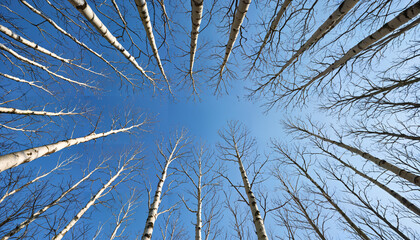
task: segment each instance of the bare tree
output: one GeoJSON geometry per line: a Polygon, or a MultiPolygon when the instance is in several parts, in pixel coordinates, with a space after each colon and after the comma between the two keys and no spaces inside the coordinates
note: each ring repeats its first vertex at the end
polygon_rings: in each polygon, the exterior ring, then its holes
{"type": "Polygon", "coordinates": [[[65,191],[61,193],[61,195],[48,204],[37,211],[36,211],[29,216],[26,220],[19,224],[12,230],[0,239],[4,240],[8,239],[20,231],[38,218],[45,212],[49,209],[60,203],[61,200],[68,194],[72,191],[76,189],[78,186],[91,177],[91,175],[100,169],[104,168],[105,161],[102,161],[101,163],[92,170],[86,174],[84,174],[84,177],[74,184],[69,188],[65,191]]]}
{"type": "Polygon", "coordinates": [[[194,223],[195,229],[195,240],[203,240],[202,233],[203,226],[205,226],[204,234],[204,239],[210,239],[211,235],[217,235],[217,226],[215,226],[218,220],[218,215],[220,212],[215,205],[217,205],[216,191],[218,184],[219,186],[218,179],[219,177],[216,171],[217,163],[213,158],[213,154],[208,150],[204,144],[200,144],[200,145],[193,147],[191,159],[188,159],[180,163],[180,167],[179,171],[183,173],[193,187],[194,190],[189,190],[185,191],[194,199],[195,203],[191,204],[182,196],[182,200],[185,206],[190,212],[195,214],[196,218],[196,222],[194,223]],[[203,212],[207,212],[209,214],[203,214],[203,212]]]}
{"type": "Polygon", "coordinates": [[[255,145],[255,140],[249,136],[249,132],[241,125],[237,122],[228,122],[228,125],[226,129],[219,131],[219,134],[222,140],[218,145],[221,160],[237,163],[239,168],[243,184],[242,187],[244,188],[247,198],[245,198],[234,184],[229,181],[229,178],[224,175],[220,175],[228,180],[231,184],[239,193],[250,208],[253,217],[253,221],[258,239],[268,239],[265,228],[263,219],[258,208],[257,201],[251,188],[254,181],[249,181],[245,168],[243,164],[244,159],[249,158],[255,145]]]}
{"type": "Polygon", "coordinates": [[[146,123],[145,121],[129,126],[123,126],[118,129],[114,129],[107,132],[99,133],[95,133],[93,132],[87,136],[61,141],[51,144],[29,149],[0,156],[0,172],[4,171],[11,168],[21,165],[21,164],[30,162],[36,159],[56,152],[68,147],[82,143],[122,132],[128,132],[133,129],[138,128],[146,123]]]}
{"type": "Polygon", "coordinates": [[[161,143],[157,145],[158,149],[158,153],[163,159],[163,165],[158,159],[157,163],[158,162],[161,168],[162,172],[160,176],[158,176],[159,181],[158,182],[152,202],[150,202],[150,193],[149,196],[148,209],[149,207],[148,216],[145,225],[144,231],[142,235],[142,240],[151,239],[157,217],[161,214],[169,211],[175,206],[173,206],[168,209],[159,212],[159,207],[162,201],[162,199],[171,188],[169,183],[167,191],[163,191],[164,184],[167,178],[173,174],[168,172],[170,164],[174,161],[182,157],[185,153],[183,149],[186,145],[188,143],[188,139],[184,130],[179,133],[177,133],[173,140],[169,140],[168,146],[164,147],[161,143]]]}
{"type": "Polygon", "coordinates": [[[138,153],[137,151],[130,157],[126,156],[122,156],[118,163],[118,168],[114,174],[111,169],[109,169],[110,173],[110,177],[108,181],[96,192],[86,204],[62,230],[51,239],[57,240],[62,239],[65,235],[89,209],[92,206],[102,197],[106,195],[116,187],[120,183],[129,178],[131,173],[135,171],[136,165],[138,165],[140,160],[137,155],[138,153]],[[116,181],[119,177],[119,181],[116,181]]]}

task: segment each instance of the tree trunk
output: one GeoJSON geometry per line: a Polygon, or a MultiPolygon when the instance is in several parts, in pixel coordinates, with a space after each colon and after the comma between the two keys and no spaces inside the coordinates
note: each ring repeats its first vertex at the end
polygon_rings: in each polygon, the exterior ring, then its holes
{"type": "Polygon", "coordinates": [[[321,140],[335,145],[345,149],[362,157],[369,161],[374,163],[380,167],[381,167],[396,174],[398,176],[405,179],[410,182],[420,187],[420,176],[418,176],[414,174],[400,168],[386,161],[373,156],[370,154],[362,151],[358,149],[345,144],[341,142],[334,141],[316,134],[308,131],[308,130],[298,127],[292,127],[307,134],[315,137],[321,140]]]}
{"type": "Polygon", "coordinates": [[[370,181],[393,197],[403,205],[414,213],[420,216],[420,208],[419,208],[414,204],[410,201],[396,192],[385,185],[381,183],[377,180],[370,177],[358,170],[354,167],[348,164],[333,154],[321,148],[320,149],[326,153],[331,156],[345,166],[351,169],[357,174],[362,177],[370,181]]]}
{"type": "Polygon", "coordinates": [[[304,89],[310,85],[315,81],[325,76],[334,70],[345,64],[349,60],[360,52],[364,50],[370,46],[374,43],[415,17],[420,13],[420,2],[417,2],[412,6],[400,13],[395,18],[388,22],[375,32],[367,37],[361,41],[347,52],[344,56],[337,60],[326,69],[313,78],[307,83],[295,90],[304,89]]]}
{"type": "Polygon", "coordinates": [[[258,240],[268,240],[268,237],[266,233],[264,223],[259,210],[258,209],[257,203],[254,195],[251,189],[251,188],[246,172],[242,163],[241,158],[238,151],[236,149],[236,156],[244,186],[246,194],[247,194],[249,206],[251,210],[253,218],[253,222],[255,226],[257,235],[258,236],[258,240]]]}
{"type": "Polygon", "coordinates": [[[8,239],[34,221],[42,214],[50,208],[54,206],[59,203],[59,201],[63,198],[70,192],[77,188],[80,184],[89,178],[95,171],[99,169],[98,167],[92,171],[80,180],[70,188],[64,192],[56,199],[46,206],[31,215],[30,217],[20,224],[1,239],[2,240],[6,240],[8,239]]]}
{"type": "Polygon", "coordinates": [[[166,161],[162,174],[158,183],[157,188],[155,192],[154,199],[149,209],[148,218],[147,218],[144,230],[142,237],[142,240],[150,240],[152,236],[154,225],[157,218],[159,206],[161,202],[161,197],[163,186],[167,176],[167,172],[170,162],[171,161],[166,161]]]}
{"type": "Polygon", "coordinates": [[[155,81],[149,76],[146,73],[143,69],[137,62],[135,58],[120,44],[116,38],[108,29],[102,22],[87,3],[86,0],[68,0],[98,31],[110,44],[123,54],[125,58],[133,64],[135,68],[139,70],[145,78],[146,77],[155,87],[155,81]]]}
{"type": "Polygon", "coordinates": [[[62,239],[67,232],[71,229],[84,214],[99,198],[103,196],[102,194],[107,188],[111,186],[111,185],[119,176],[125,169],[126,165],[123,165],[114,176],[111,177],[107,183],[103,185],[103,186],[91,199],[76,215],[66,226],[63,230],[52,238],[52,240],[58,240],[62,239]]]}
{"type": "Polygon", "coordinates": [[[8,154],[0,156],[0,172],[4,171],[11,168],[21,165],[21,164],[30,162],[34,160],[43,156],[48,155],[61,150],[65,148],[99,138],[106,137],[106,136],[122,132],[126,132],[134,128],[140,127],[143,123],[137,124],[130,127],[113,130],[103,133],[93,133],[86,136],[57,142],[52,144],[42,146],[29,149],[8,154]]]}

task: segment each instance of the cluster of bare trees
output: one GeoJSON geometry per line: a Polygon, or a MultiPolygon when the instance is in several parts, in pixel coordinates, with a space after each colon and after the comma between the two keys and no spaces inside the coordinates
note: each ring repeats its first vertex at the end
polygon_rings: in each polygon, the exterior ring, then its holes
{"type": "Polygon", "coordinates": [[[136,0],[18,0],[5,0],[0,6],[0,239],[192,239],[343,239],[418,239],[420,235],[420,186],[419,45],[420,2],[415,0],[400,1],[394,0],[364,1],[266,0],[209,1],[197,0],[175,2],[136,0]],[[118,96],[131,94],[172,100],[190,90],[193,95],[226,93],[237,86],[246,87],[250,101],[263,101],[263,110],[281,112],[286,118],[281,121],[286,134],[270,141],[267,146],[257,142],[248,128],[240,122],[230,121],[220,130],[217,142],[193,139],[193,135],[181,130],[170,135],[152,131],[158,144],[143,143],[142,133],[150,131],[151,118],[137,110],[114,105],[116,109],[109,109],[107,95],[118,96]],[[306,113],[307,117],[300,117],[298,112],[306,113]]]}

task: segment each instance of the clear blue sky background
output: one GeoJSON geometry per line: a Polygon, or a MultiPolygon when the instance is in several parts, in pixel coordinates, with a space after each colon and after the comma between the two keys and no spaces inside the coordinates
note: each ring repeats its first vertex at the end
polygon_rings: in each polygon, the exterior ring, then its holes
{"type": "MultiPolygon", "coordinates": [[[[23,108],[41,106],[51,102],[45,109],[50,111],[59,110],[63,106],[68,109],[78,106],[85,106],[91,110],[91,119],[93,124],[101,113],[101,119],[96,132],[109,130],[113,113],[126,113],[130,110],[133,117],[143,114],[153,121],[147,128],[148,132],[141,132],[134,136],[123,133],[69,148],[26,165],[36,168],[48,169],[59,157],[64,158],[75,154],[83,156],[77,162],[67,173],[75,179],[80,175],[80,168],[85,167],[90,158],[94,163],[107,154],[117,158],[120,152],[134,146],[143,145],[145,149],[147,176],[152,182],[153,192],[156,185],[156,172],[153,167],[155,143],[164,137],[166,139],[177,130],[185,127],[193,139],[205,141],[211,148],[219,141],[218,130],[225,127],[228,120],[239,120],[251,130],[251,135],[257,138],[260,153],[269,153],[267,145],[271,139],[278,139],[283,142],[290,142],[293,138],[285,134],[280,122],[288,118],[311,115],[314,121],[329,122],[328,118],[321,112],[312,110],[318,102],[310,103],[307,108],[297,108],[287,112],[280,108],[266,112],[259,100],[250,101],[245,97],[249,92],[244,88],[253,86],[250,80],[245,80],[244,63],[248,59],[241,59],[238,47],[229,61],[229,67],[237,73],[237,79],[231,82],[232,87],[227,95],[214,96],[212,87],[205,86],[211,74],[210,69],[219,65],[222,59],[211,57],[214,52],[223,55],[228,36],[224,33],[218,32],[215,26],[211,25],[199,34],[199,47],[202,47],[204,42],[209,42],[210,49],[203,50],[203,55],[197,60],[196,69],[205,69],[204,73],[198,75],[197,79],[202,83],[200,87],[200,100],[191,98],[189,89],[175,90],[175,100],[164,93],[152,94],[149,87],[133,90],[125,81],[120,88],[120,82],[114,73],[108,67],[109,78],[103,78],[81,72],[72,73],[69,68],[62,68],[60,73],[78,80],[94,80],[102,90],[98,92],[76,89],[66,84],[58,84],[48,81],[50,89],[58,93],[56,98],[35,90],[27,93],[25,99],[7,104],[8,107],[23,108]]],[[[26,142],[26,146],[37,146],[70,137],[84,136],[92,131],[92,127],[86,119],[81,117],[57,119],[55,124],[50,124],[44,129],[52,133],[43,135],[37,141],[29,143],[24,135],[18,135],[18,141],[26,142]]],[[[183,54],[177,47],[188,50],[189,38],[181,29],[180,32],[174,32],[175,40],[168,41],[168,45],[161,48],[170,51],[172,63],[164,61],[164,67],[167,75],[175,83],[184,77],[175,68],[187,65],[188,57],[181,58],[173,57],[183,54]]],[[[49,49],[56,49],[63,57],[80,56],[78,49],[71,40],[55,41],[48,36],[46,41],[33,26],[22,20],[15,20],[23,27],[22,31],[33,41],[49,49]]],[[[97,45],[84,36],[82,40],[99,52],[103,52],[105,57],[114,60],[121,60],[120,67],[124,67],[127,73],[135,72],[134,68],[114,50],[97,45]]],[[[141,203],[129,230],[134,232],[143,230],[145,220],[147,216],[146,199],[144,194],[141,203]]],[[[17,1],[10,1],[8,7],[22,14],[35,23],[43,22],[40,18],[27,10],[17,1]]],[[[5,89],[16,89],[16,93],[9,93],[5,98],[10,99],[21,94],[21,86],[5,79],[1,79],[1,86],[5,89]]],[[[173,17],[181,26],[173,25],[178,30],[184,27],[187,32],[190,28],[190,14],[182,13],[173,17]]],[[[137,19],[128,19],[128,23],[141,35],[140,45],[147,49],[143,27],[137,19]]],[[[265,15],[266,8],[256,9],[253,1],[248,16],[249,22],[256,23],[259,16],[265,15]]],[[[0,64],[0,72],[12,73],[20,77],[30,79],[29,75],[20,74],[18,69],[6,62],[0,64]]],[[[95,57],[86,56],[82,62],[92,65],[96,71],[108,68],[95,57]]],[[[319,25],[337,5],[333,4],[324,11],[316,11],[315,27],[319,25]]],[[[99,207],[98,209],[103,212],[103,216],[91,218],[93,226],[106,220],[107,209],[99,207]]],[[[43,3],[42,10],[55,19],[52,8],[43,3]]],[[[160,73],[154,66],[155,58],[151,58],[151,63],[145,69],[160,73]]],[[[255,37],[256,25],[252,25],[246,35],[255,37]]],[[[185,227],[190,229],[191,235],[193,228],[188,217],[184,221],[185,227]]],[[[115,25],[101,17],[111,30],[117,29],[115,25]]],[[[219,24],[221,15],[215,15],[213,21],[219,24]]],[[[146,59],[142,57],[139,61],[141,66],[146,66],[146,59]]],[[[45,23],[41,25],[50,32],[55,32],[45,23]]],[[[161,58],[167,59],[166,51],[160,51],[161,58]]],[[[2,13],[12,16],[5,8],[1,8],[2,13]]],[[[108,44],[103,38],[98,41],[104,45],[108,44]]],[[[134,17],[138,15],[137,9],[132,9],[134,17]]],[[[355,40],[346,42],[349,46],[354,45],[355,40]]],[[[185,12],[182,7],[178,6],[178,12],[185,12]]],[[[86,191],[85,196],[87,200],[91,193],[86,191]]],[[[170,199],[174,201],[178,197],[174,194],[170,199]]],[[[34,79],[41,79],[41,75],[35,75],[34,79]]],[[[155,35],[159,45],[162,40],[155,35]]],[[[158,239],[158,229],[155,229],[156,239],[158,239]]],[[[66,0],[63,5],[71,7],[66,0]]],[[[189,4],[185,4],[185,8],[189,11],[189,4]]],[[[203,22],[207,23],[208,15],[203,22]]],[[[57,70],[57,65],[51,68],[57,70]]],[[[181,211],[187,216],[187,211],[181,211]]],[[[164,206],[168,206],[164,199],[164,206]]],[[[1,43],[6,42],[0,38],[1,43]]],[[[210,6],[205,5],[205,10],[210,6]]],[[[10,44],[6,46],[13,48],[10,44]]]]}

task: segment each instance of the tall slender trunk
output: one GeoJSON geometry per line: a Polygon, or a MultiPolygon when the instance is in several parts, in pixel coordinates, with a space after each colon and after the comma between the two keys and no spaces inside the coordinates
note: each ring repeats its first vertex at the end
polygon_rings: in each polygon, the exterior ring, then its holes
{"type": "Polygon", "coordinates": [[[240,28],[244,20],[250,4],[251,4],[251,0],[240,0],[239,3],[238,8],[237,6],[236,11],[232,25],[229,37],[228,43],[227,43],[224,57],[223,61],[221,65],[219,73],[220,77],[222,76],[223,72],[233,48],[233,46],[236,40],[239,33],[240,28]]]}
{"type": "Polygon", "coordinates": [[[309,224],[321,240],[326,240],[325,236],[324,235],[321,231],[317,225],[312,219],[306,209],[307,209],[302,203],[299,198],[299,197],[294,194],[289,188],[280,175],[277,176],[277,177],[285,188],[288,193],[292,198],[309,224]]]}
{"type": "Polygon", "coordinates": [[[250,207],[253,218],[253,222],[255,226],[257,235],[258,236],[258,240],[268,240],[268,236],[267,236],[264,224],[264,222],[258,209],[257,203],[254,195],[251,189],[251,188],[245,169],[241,160],[241,157],[237,148],[236,144],[235,142],[235,146],[236,156],[244,186],[246,194],[247,194],[249,207],[250,207]]]}
{"type": "Polygon", "coordinates": [[[45,206],[41,209],[34,213],[28,218],[23,222],[18,225],[11,231],[7,234],[0,239],[2,240],[6,240],[8,239],[34,221],[42,214],[52,207],[59,203],[61,199],[63,199],[67,194],[75,189],[83,182],[89,178],[95,171],[99,169],[98,167],[92,171],[67,190],[64,192],[57,198],[49,204],[45,206]]]}
{"type": "Polygon", "coordinates": [[[420,187],[420,176],[414,174],[400,168],[382,159],[380,159],[358,149],[345,144],[344,143],[335,141],[311,132],[305,129],[295,126],[297,127],[291,127],[302,132],[306,133],[311,136],[313,136],[321,140],[335,145],[345,149],[364,158],[369,161],[374,163],[380,167],[385,169],[394,173],[398,176],[420,187]]]}
{"type": "Polygon", "coordinates": [[[8,74],[2,73],[0,71],[0,76],[2,76],[9,79],[20,83],[24,83],[37,88],[42,90],[46,92],[51,95],[53,95],[53,93],[47,89],[42,86],[35,84],[35,82],[33,81],[29,81],[13,76],[12,76],[8,74]]]}
{"type": "Polygon", "coordinates": [[[365,240],[369,240],[370,238],[360,229],[334,201],[331,197],[309,174],[307,169],[306,169],[295,160],[279,146],[276,146],[276,149],[278,149],[282,155],[283,155],[298,168],[303,175],[320,191],[322,195],[333,207],[345,220],[350,226],[359,236],[365,240]]]}
{"type": "Polygon", "coordinates": [[[58,240],[62,239],[67,232],[71,229],[84,214],[99,198],[101,198],[104,191],[111,186],[111,185],[121,174],[125,169],[126,165],[123,165],[118,171],[118,172],[109,179],[107,183],[103,185],[103,186],[89,201],[76,215],[65,227],[63,230],[52,238],[54,240],[58,240]]]}
{"type": "Polygon", "coordinates": [[[0,25],[0,32],[1,32],[12,38],[17,41],[25,45],[51,57],[63,62],[77,67],[95,74],[104,76],[105,75],[96,72],[77,64],[74,64],[72,60],[64,58],[48,50],[31,41],[30,41],[15,33],[13,31],[2,25],[0,25]]]}
{"type": "Polygon", "coordinates": [[[203,0],[191,0],[191,5],[192,9],[191,18],[192,28],[191,32],[190,53],[190,60],[189,73],[192,78],[192,76],[194,63],[196,53],[198,38],[201,23],[202,19],[203,5],[203,0]]]}
{"type": "Polygon", "coordinates": [[[92,133],[86,136],[57,142],[55,143],[33,148],[28,149],[0,156],[0,172],[4,171],[11,168],[16,167],[24,163],[27,163],[32,161],[43,156],[48,155],[61,150],[68,147],[82,143],[114,134],[122,132],[127,132],[134,128],[140,127],[143,123],[141,123],[132,126],[115,130],[111,130],[107,132],[101,133],[92,133]]]}
{"type": "Polygon", "coordinates": [[[92,86],[91,86],[85,83],[76,81],[56,73],[52,71],[47,67],[34,61],[27,58],[19,54],[13,50],[0,43],[0,49],[6,51],[16,58],[17,59],[27,64],[32,65],[36,67],[41,69],[51,75],[61,79],[67,82],[78,85],[84,87],[95,89],[97,88],[92,86]]]}
{"type": "Polygon", "coordinates": [[[147,75],[146,73],[133,56],[123,47],[112,33],[108,29],[99,18],[93,11],[91,7],[87,4],[86,0],[68,0],[97,30],[111,45],[124,55],[127,60],[134,65],[134,67],[140,71],[144,77],[148,79],[154,86],[156,85],[154,79],[147,75]]]}
{"type": "Polygon", "coordinates": [[[418,207],[410,201],[396,192],[385,185],[381,183],[377,180],[370,177],[358,170],[356,168],[349,164],[345,162],[335,155],[327,151],[322,148],[320,148],[321,150],[329,155],[338,161],[345,166],[351,169],[357,174],[373,183],[380,188],[386,192],[398,201],[403,205],[414,213],[420,216],[420,208],[418,207]]]}
{"type": "Polygon", "coordinates": [[[41,17],[46,21],[49,23],[56,29],[63,34],[68,37],[77,44],[90,52],[107,64],[110,67],[118,74],[126,80],[131,83],[130,79],[126,76],[107,60],[100,54],[95,51],[82,42],[62,28],[50,18],[24,0],[20,0],[23,4],[33,12],[35,13],[41,17]]]}
{"type": "Polygon", "coordinates": [[[317,80],[325,76],[334,70],[345,64],[349,60],[360,52],[364,50],[399,27],[406,23],[415,17],[420,13],[420,1],[403,11],[390,21],[388,22],[375,32],[367,37],[361,41],[347,52],[344,56],[337,60],[332,64],[328,66],[325,70],[321,72],[305,84],[294,90],[299,90],[304,89],[310,85],[317,80]]]}
{"type": "Polygon", "coordinates": [[[153,30],[150,18],[148,11],[146,0],[135,0],[136,5],[140,15],[141,20],[145,30],[151,47],[159,68],[168,86],[168,87],[170,91],[170,87],[169,82],[164,71],[162,63],[159,55],[157,46],[155,42],[155,38],[153,32],[153,30]]]}
{"type": "Polygon", "coordinates": [[[305,51],[311,48],[315,44],[322,38],[338,24],[343,18],[360,0],[344,0],[340,5],[327,19],[313,34],[299,49],[286,63],[286,64],[282,66],[280,70],[274,77],[274,79],[276,78],[289,66],[305,51]]]}
{"type": "Polygon", "coordinates": [[[142,237],[142,240],[147,240],[151,239],[154,227],[155,222],[157,218],[159,206],[161,202],[161,196],[164,183],[167,177],[167,172],[170,162],[171,161],[166,161],[165,165],[163,169],[162,174],[158,183],[155,193],[153,201],[149,209],[148,218],[147,218],[144,230],[142,237]]]}
{"type": "Polygon", "coordinates": [[[257,53],[257,55],[254,61],[254,63],[257,61],[260,55],[267,43],[269,39],[272,35],[276,29],[280,20],[282,17],[288,6],[292,1],[293,0],[285,0],[282,5],[280,9],[277,13],[275,18],[271,24],[269,29],[266,34],[260,47],[257,53]]]}
{"type": "Polygon", "coordinates": [[[197,196],[197,208],[196,217],[195,236],[195,240],[201,240],[202,238],[202,232],[201,234],[202,226],[202,182],[202,176],[201,161],[199,161],[199,172],[198,177],[197,196]]]}
{"type": "Polygon", "coordinates": [[[57,116],[72,115],[76,115],[80,113],[70,112],[61,112],[63,111],[57,112],[38,111],[30,110],[22,110],[14,108],[0,107],[0,113],[16,114],[21,115],[31,115],[50,116],[57,116]]]}
{"type": "Polygon", "coordinates": [[[364,206],[364,208],[365,208],[372,212],[375,216],[381,220],[390,228],[396,233],[400,236],[405,240],[409,240],[411,238],[409,238],[402,232],[400,230],[397,226],[395,226],[387,219],[385,215],[381,215],[378,211],[378,208],[373,207],[370,203],[366,201],[343,181],[343,180],[338,177],[334,175],[333,175],[335,179],[336,179],[342,183],[346,189],[356,197],[364,206]]]}

